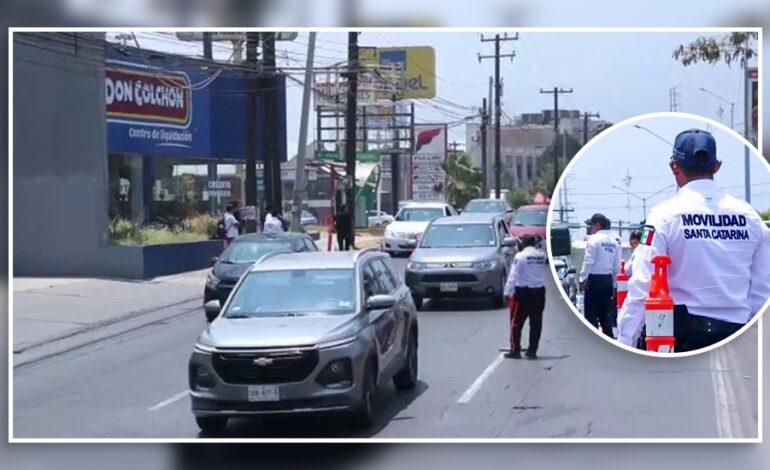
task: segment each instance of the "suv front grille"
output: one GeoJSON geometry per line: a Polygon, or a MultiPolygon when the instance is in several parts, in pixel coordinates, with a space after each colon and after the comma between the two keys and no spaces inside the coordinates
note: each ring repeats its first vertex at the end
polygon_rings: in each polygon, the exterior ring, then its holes
{"type": "Polygon", "coordinates": [[[431,274],[426,274],[422,277],[422,281],[431,283],[444,282],[477,282],[478,280],[475,274],[460,273],[448,273],[444,274],[438,273],[431,274]]]}
{"type": "Polygon", "coordinates": [[[232,384],[272,384],[298,382],[307,378],[318,364],[318,350],[305,350],[303,351],[271,352],[214,352],[212,358],[213,368],[224,382],[232,384]]]}

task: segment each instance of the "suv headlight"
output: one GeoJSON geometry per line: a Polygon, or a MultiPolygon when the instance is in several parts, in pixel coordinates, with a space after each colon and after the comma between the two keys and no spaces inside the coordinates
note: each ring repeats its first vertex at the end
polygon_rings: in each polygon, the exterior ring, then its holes
{"type": "Polygon", "coordinates": [[[475,269],[484,271],[493,270],[497,265],[496,261],[494,260],[489,260],[485,261],[477,262],[472,263],[472,267],[475,269]]]}
{"type": "Polygon", "coordinates": [[[216,277],[213,273],[214,272],[210,272],[208,276],[206,281],[206,285],[209,289],[216,290],[217,287],[220,282],[220,279],[216,277]]]}
{"type": "Polygon", "coordinates": [[[409,262],[407,265],[407,270],[414,271],[420,271],[424,270],[428,268],[428,264],[426,263],[414,262],[409,262]]]}
{"type": "Polygon", "coordinates": [[[196,342],[194,346],[194,351],[197,352],[207,354],[214,352],[215,348],[212,346],[200,342],[196,342]]]}
{"type": "Polygon", "coordinates": [[[345,337],[340,339],[328,341],[317,344],[317,349],[327,349],[345,346],[354,342],[358,339],[358,335],[351,335],[353,336],[345,337]]]}

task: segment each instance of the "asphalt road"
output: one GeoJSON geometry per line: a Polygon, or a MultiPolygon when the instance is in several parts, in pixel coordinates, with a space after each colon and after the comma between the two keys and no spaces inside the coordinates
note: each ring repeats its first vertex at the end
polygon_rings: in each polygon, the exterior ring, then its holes
{"type": "MultiPolygon", "coordinates": [[[[428,302],[420,315],[420,384],[414,392],[400,394],[391,387],[380,392],[378,421],[371,430],[358,434],[334,416],[315,416],[239,419],[230,421],[226,437],[351,437],[416,438],[676,438],[757,437],[758,395],[757,331],[756,327],[721,350],[689,358],[661,359],[642,357],[619,349],[598,338],[577,319],[559,295],[553,283],[549,281],[539,361],[503,359],[498,349],[506,346],[508,335],[508,311],[492,309],[483,301],[428,302]]],[[[12,419],[14,438],[191,438],[199,436],[187,395],[187,361],[193,345],[205,322],[199,301],[173,306],[174,311],[157,312],[159,320],[106,337],[84,335],[75,347],[14,368],[12,419]]],[[[402,271],[406,260],[396,259],[396,264],[402,271]]]]}

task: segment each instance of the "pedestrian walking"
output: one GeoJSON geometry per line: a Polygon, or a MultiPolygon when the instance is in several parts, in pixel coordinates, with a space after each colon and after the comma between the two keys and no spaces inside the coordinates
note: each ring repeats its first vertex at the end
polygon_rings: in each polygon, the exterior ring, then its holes
{"type": "Polygon", "coordinates": [[[279,213],[279,212],[270,205],[266,205],[266,215],[265,220],[263,224],[263,233],[277,233],[284,232],[284,225],[279,213]]]}
{"type": "Polygon", "coordinates": [[[526,356],[533,359],[537,357],[537,352],[541,335],[543,314],[545,303],[544,271],[547,258],[545,252],[536,247],[537,240],[532,234],[525,234],[521,239],[519,252],[515,255],[511,269],[504,288],[504,296],[510,311],[510,350],[506,353],[506,357],[520,359],[522,349],[527,349],[526,356]],[[529,318],[529,342],[526,348],[521,347],[521,335],[524,324],[529,318]]]}
{"type": "Polygon", "coordinates": [[[347,209],[339,209],[335,215],[334,218],[335,229],[339,251],[346,251],[352,249],[352,243],[350,237],[351,219],[347,209]]]}
{"type": "Polygon", "coordinates": [[[621,255],[620,246],[614,234],[609,230],[610,222],[603,214],[597,213],[585,222],[589,224],[592,234],[587,241],[583,263],[580,275],[580,289],[584,294],[584,314],[587,321],[595,327],[600,328],[605,335],[613,338],[612,316],[614,299],[615,277],[619,273],[621,255]]]}
{"type": "Polygon", "coordinates": [[[689,129],[677,135],[668,165],[679,189],[676,196],[655,206],[647,218],[640,240],[638,259],[634,264],[627,297],[619,314],[619,342],[635,346],[645,323],[644,301],[647,296],[652,272],[651,258],[657,254],[668,255],[671,260],[668,270],[668,285],[674,304],[674,318],[675,352],[693,351],[717,343],[736,332],[759,312],[770,295],[770,232],[753,207],[717,188],[714,178],[722,163],[717,157],[716,141],[710,133],[699,129],[689,129]]]}
{"type": "Polygon", "coordinates": [[[233,215],[238,223],[239,234],[243,234],[245,230],[245,226],[243,223],[241,213],[241,208],[240,201],[235,200],[230,202],[233,207],[233,215]]]}
{"type": "Polygon", "coordinates": [[[225,213],[222,219],[221,224],[224,234],[224,246],[226,249],[239,234],[240,225],[237,219],[235,218],[234,213],[235,208],[232,204],[228,204],[225,209],[225,213]]]}

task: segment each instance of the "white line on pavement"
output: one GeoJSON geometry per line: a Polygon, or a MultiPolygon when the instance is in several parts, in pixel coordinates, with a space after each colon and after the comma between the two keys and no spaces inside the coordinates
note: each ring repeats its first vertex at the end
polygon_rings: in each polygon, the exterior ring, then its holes
{"type": "Polygon", "coordinates": [[[189,390],[184,391],[179,393],[149,408],[149,411],[155,411],[166,406],[182,399],[189,395],[189,390]]]}
{"type": "Polygon", "coordinates": [[[478,391],[483,383],[504,360],[504,353],[501,353],[478,377],[464,392],[457,401],[457,403],[468,403],[478,391]]]}
{"type": "Polygon", "coordinates": [[[728,439],[743,437],[739,429],[737,434],[733,425],[734,417],[734,408],[737,404],[735,401],[735,394],[728,373],[728,364],[725,358],[724,351],[724,347],[715,350],[710,353],[710,357],[712,370],[712,383],[714,392],[717,432],[719,437],[728,439]]]}

